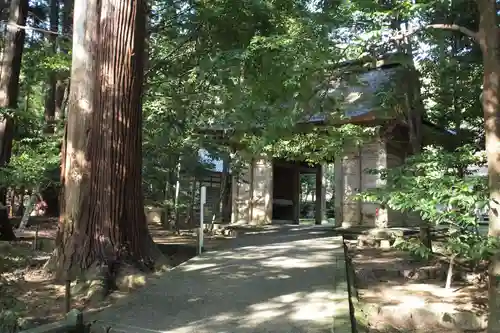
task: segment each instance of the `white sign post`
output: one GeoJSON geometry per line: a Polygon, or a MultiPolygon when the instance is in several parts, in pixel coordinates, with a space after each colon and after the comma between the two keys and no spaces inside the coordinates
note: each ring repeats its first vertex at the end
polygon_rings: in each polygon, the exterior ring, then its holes
{"type": "Polygon", "coordinates": [[[201,254],[202,252],[204,237],[204,206],[206,202],[206,187],[202,186],[200,190],[200,217],[199,238],[199,243],[198,254],[201,254]]]}

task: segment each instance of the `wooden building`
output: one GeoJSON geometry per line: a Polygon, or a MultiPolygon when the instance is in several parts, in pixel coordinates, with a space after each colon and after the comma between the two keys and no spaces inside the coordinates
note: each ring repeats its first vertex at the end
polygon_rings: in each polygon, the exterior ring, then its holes
{"type": "MultiPolygon", "coordinates": [[[[306,121],[320,126],[337,126],[348,123],[370,126],[378,125],[381,129],[371,142],[358,146],[346,146],[342,155],[332,157],[330,163],[334,163],[335,175],[335,224],[345,226],[360,225],[370,227],[406,226],[414,225],[420,221],[415,214],[400,214],[372,203],[355,200],[354,195],[368,189],[383,185],[383,181],[379,176],[366,173],[365,169],[381,169],[401,165],[406,157],[411,153],[406,115],[409,82],[412,74],[407,63],[402,62],[400,57],[389,57],[373,62],[363,62],[349,63],[349,73],[344,79],[331,83],[325,93],[343,102],[341,116],[324,113],[315,115],[306,121]],[[390,91],[391,97],[387,97],[390,91]]],[[[311,166],[305,163],[279,160],[257,155],[240,174],[232,176],[231,204],[232,208],[231,223],[243,224],[299,223],[299,181],[301,173],[316,173],[315,223],[319,224],[325,221],[325,188],[323,178],[324,165],[311,166]]],[[[421,127],[424,144],[449,144],[451,134],[424,120],[421,127]]]]}

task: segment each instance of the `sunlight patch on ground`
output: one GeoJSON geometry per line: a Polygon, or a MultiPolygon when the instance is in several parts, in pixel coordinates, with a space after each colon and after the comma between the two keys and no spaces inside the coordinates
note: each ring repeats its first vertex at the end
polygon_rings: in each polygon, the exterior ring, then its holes
{"type": "Polygon", "coordinates": [[[209,252],[193,259],[165,277],[164,282],[143,293],[136,307],[137,311],[125,307],[113,317],[121,323],[146,327],[150,330],[128,328],[127,332],[212,333],[285,332],[330,332],[334,321],[333,316],[346,317],[346,301],[346,292],[335,284],[335,274],[339,271],[343,274],[345,270],[342,262],[336,263],[343,251],[340,238],[325,237],[313,238],[308,234],[301,235],[308,239],[298,240],[294,237],[277,237],[272,244],[267,243],[269,236],[263,236],[260,246],[243,246],[231,251],[209,252]],[[143,322],[132,320],[130,316],[136,317],[142,312],[143,322]]]}
{"type": "Polygon", "coordinates": [[[286,316],[287,321],[298,324],[300,326],[311,324],[327,324],[331,323],[333,317],[336,309],[332,300],[336,297],[334,292],[326,291],[317,291],[309,293],[300,292],[279,296],[264,302],[249,306],[249,314],[244,321],[244,327],[250,328],[258,326],[277,317],[286,316]]]}
{"type": "Polygon", "coordinates": [[[264,231],[261,230],[257,231],[245,231],[245,235],[258,235],[267,234],[271,234],[277,232],[274,230],[266,230],[264,231]]]}
{"type": "Polygon", "coordinates": [[[276,274],[278,275],[274,276],[267,277],[268,280],[272,280],[287,279],[291,278],[291,276],[286,274],[276,274]]]}
{"type": "MultiPolygon", "coordinates": [[[[281,257],[276,257],[270,258],[261,262],[261,265],[265,267],[278,267],[283,269],[302,268],[310,268],[322,266],[330,264],[323,258],[317,258],[305,259],[288,257],[284,256],[279,256],[281,257]]],[[[328,255],[324,257],[329,257],[328,255]]]]}
{"type": "Polygon", "coordinates": [[[235,252],[237,253],[243,251],[251,250],[259,252],[266,252],[268,255],[271,254],[266,251],[270,251],[283,250],[281,251],[293,249],[295,247],[292,245],[284,244],[280,244],[278,245],[270,245],[254,246],[250,246],[242,247],[235,252]]]}
{"type": "Polygon", "coordinates": [[[455,292],[453,288],[448,289],[436,285],[428,284],[420,284],[417,283],[413,284],[407,284],[403,286],[396,286],[392,287],[393,290],[402,291],[409,290],[407,291],[423,292],[427,292],[439,297],[447,297],[454,296],[455,292]]]}
{"type": "Polygon", "coordinates": [[[216,267],[218,265],[211,263],[213,264],[205,263],[207,264],[199,263],[187,263],[189,264],[185,264],[182,266],[182,270],[187,271],[193,271],[216,267]]]}
{"type": "Polygon", "coordinates": [[[335,308],[332,303],[332,299],[335,297],[334,293],[325,291],[323,292],[314,292],[307,295],[300,301],[294,304],[294,312],[290,315],[291,319],[298,321],[309,321],[325,323],[329,323],[335,314],[335,308]]]}
{"type": "Polygon", "coordinates": [[[443,287],[437,285],[416,283],[412,284],[407,284],[395,286],[390,286],[379,288],[364,290],[363,293],[364,297],[375,297],[378,293],[386,302],[399,303],[411,303],[410,299],[417,299],[420,301],[415,301],[414,304],[427,303],[430,301],[438,301],[442,298],[447,298],[447,300],[461,295],[453,289],[446,289],[443,287]]]}

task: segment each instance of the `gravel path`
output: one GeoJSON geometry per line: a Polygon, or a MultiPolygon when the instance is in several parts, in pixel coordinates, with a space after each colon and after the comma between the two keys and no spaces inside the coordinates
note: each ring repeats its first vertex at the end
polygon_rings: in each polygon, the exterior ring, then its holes
{"type": "Polygon", "coordinates": [[[346,284],[343,280],[345,267],[338,260],[343,254],[341,238],[325,229],[297,227],[284,227],[238,237],[227,250],[208,252],[179,266],[130,298],[126,304],[108,309],[98,315],[99,321],[112,324],[113,332],[125,332],[148,333],[158,332],[181,333],[232,333],[265,332],[281,333],[332,332],[333,316],[342,312],[335,302],[345,300],[345,293],[337,286],[346,284]]]}

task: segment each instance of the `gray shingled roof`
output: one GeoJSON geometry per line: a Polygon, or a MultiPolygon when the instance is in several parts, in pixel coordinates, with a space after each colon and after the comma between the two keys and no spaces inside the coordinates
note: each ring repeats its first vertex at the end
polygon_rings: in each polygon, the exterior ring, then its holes
{"type": "Polygon", "coordinates": [[[306,122],[316,123],[325,121],[329,115],[339,109],[343,111],[343,115],[348,118],[357,117],[373,111],[383,117],[389,116],[391,111],[381,106],[381,94],[388,93],[392,90],[391,86],[397,82],[397,77],[403,66],[392,66],[384,69],[384,67],[352,73],[342,80],[334,81],[330,83],[328,88],[319,92],[315,100],[309,105],[313,109],[319,109],[323,111],[313,115],[306,122]]]}

